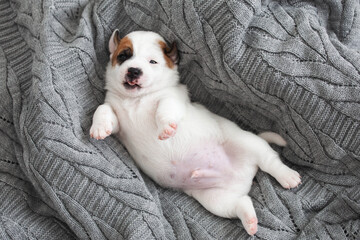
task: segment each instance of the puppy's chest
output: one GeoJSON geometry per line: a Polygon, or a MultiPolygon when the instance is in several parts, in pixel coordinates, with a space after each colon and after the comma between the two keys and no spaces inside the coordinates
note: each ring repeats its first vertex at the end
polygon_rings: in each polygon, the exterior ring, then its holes
{"type": "Polygon", "coordinates": [[[115,107],[115,111],[118,117],[120,126],[120,134],[124,134],[128,135],[132,133],[136,134],[141,133],[145,133],[145,132],[155,128],[155,116],[157,105],[157,101],[152,99],[138,99],[134,100],[133,99],[129,100],[125,100],[115,107]]]}

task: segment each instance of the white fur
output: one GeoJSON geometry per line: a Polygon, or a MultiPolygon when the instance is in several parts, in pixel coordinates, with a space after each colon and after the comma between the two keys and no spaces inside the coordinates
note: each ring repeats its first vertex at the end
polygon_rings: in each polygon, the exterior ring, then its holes
{"type": "MultiPolygon", "coordinates": [[[[251,235],[255,234],[257,230],[257,218],[252,202],[248,194],[254,177],[258,168],[272,175],[285,188],[294,188],[300,183],[300,175],[282,163],[278,155],[268,144],[265,140],[249,132],[240,129],[237,125],[226,119],[212,113],[199,104],[191,103],[189,99],[186,87],[180,83],[176,66],[172,69],[167,66],[161,49],[158,44],[158,40],[164,41],[158,34],[150,32],[134,32],[128,35],[132,42],[134,54],[131,58],[120,65],[108,65],[106,73],[106,86],[107,92],[104,104],[99,106],[93,117],[93,124],[90,130],[91,136],[97,139],[102,139],[112,134],[116,134],[127,149],[140,168],[155,181],[165,187],[179,188],[196,199],[209,211],[219,216],[229,218],[240,218],[247,232],[251,235]],[[129,67],[142,68],[143,74],[139,80],[142,88],[129,90],[123,87],[124,77],[129,67]],[[149,64],[150,59],[156,60],[158,64],[149,64]]],[[[269,141],[274,137],[274,141],[283,145],[287,143],[279,135],[272,133],[263,135],[269,141]]]]}

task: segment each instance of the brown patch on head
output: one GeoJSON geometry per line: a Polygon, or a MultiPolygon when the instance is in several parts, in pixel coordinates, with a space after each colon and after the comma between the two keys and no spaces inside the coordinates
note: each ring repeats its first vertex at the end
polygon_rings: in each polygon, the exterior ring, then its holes
{"type": "Polygon", "coordinates": [[[160,46],[163,51],[164,58],[168,67],[170,68],[174,68],[174,67],[178,62],[178,55],[177,48],[175,42],[173,43],[171,48],[164,42],[160,40],[159,41],[160,46]]]}
{"type": "Polygon", "coordinates": [[[133,46],[131,41],[126,35],[125,37],[121,39],[119,43],[116,43],[117,47],[112,56],[111,63],[112,61],[112,66],[114,66],[118,63],[120,64],[132,56],[133,52],[133,46]]]}

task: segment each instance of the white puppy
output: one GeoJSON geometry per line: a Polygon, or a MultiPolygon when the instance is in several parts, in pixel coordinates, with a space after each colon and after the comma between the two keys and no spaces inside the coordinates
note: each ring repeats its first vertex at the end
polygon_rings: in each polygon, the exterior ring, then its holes
{"type": "Polygon", "coordinates": [[[139,31],[131,33],[121,39],[116,29],[109,40],[110,60],[106,72],[106,94],[105,103],[98,107],[94,115],[90,135],[96,139],[103,139],[111,134],[116,134],[132,156],[139,167],[156,182],[165,187],[181,189],[189,195],[194,197],[207,209],[215,215],[228,218],[240,218],[245,229],[251,236],[257,232],[257,217],[251,200],[248,194],[254,177],[258,168],[272,175],[285,188],[294,188],[300,183],[300,175],[282,163],[278,155],[268,144],[265,140],[282,145],[287,144],[280,136],[274,133],[264,133],[260,137],[241,129],[234,123],[212,113],[199,104],[190,102],[186,87],[180,83],[177,68],[178,57],[175,43],[171,48],[167,46],[163,38],[156,33],[139,31]]]}

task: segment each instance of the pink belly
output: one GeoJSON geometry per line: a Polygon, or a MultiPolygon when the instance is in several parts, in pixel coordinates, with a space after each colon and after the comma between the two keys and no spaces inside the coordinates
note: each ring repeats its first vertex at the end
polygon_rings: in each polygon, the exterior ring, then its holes
{"type": "Polygon", "coordinates": [[[232,169],[231,162],[222,145],[216,144],[208,144],[203,146],[198,147],[191,151],[180,160],[174,160],[171,162],[173,167],[169,177],[169,182],[170,187],[186,189],[200,189],[216,187],[220,187],[232,178],[232,169]]]}

